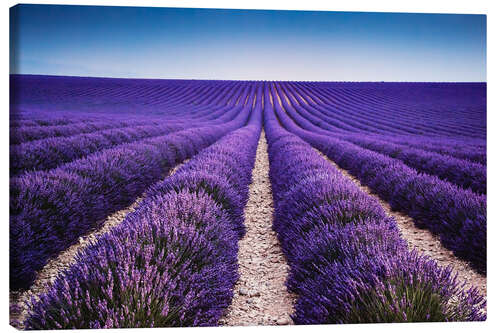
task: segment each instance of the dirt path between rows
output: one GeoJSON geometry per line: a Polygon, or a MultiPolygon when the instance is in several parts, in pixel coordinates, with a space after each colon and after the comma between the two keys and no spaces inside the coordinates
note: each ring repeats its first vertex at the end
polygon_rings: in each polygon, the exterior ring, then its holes
{"type": "Polygon", "coordinates": [[[289,325],[293,324],[290,316],[293,312],[295,296],[287,291],[285,284],[289,269],[276,234],[272,229],[273,213],[273,205],[271,187],[269,176],[269,163],[267,149],[267,142],[262,131],[257,150],[256,161],[252,176],[252,182],[249,188],[249,198],[245,210],[245,222],[247,230],[244,238],[240,240],[238,257],[240,277],[235,287],[235,294],[233,300],[224,317],[220,320],[218,324],[229,326],[267,325],[289,325]]]}
{"type": "MultiPolygon", "coordinates": [[[[10,291],[10,321],[11,325],[19,329],[23,329],[23,323],[28,311],[28,305],[31,298],[41,294],[48,290],[59,274],[71,266],[75,261],[75,257],[77,253],[87,247],[101,235],[106,233],[122,222],[129,213],[133,212],[143,199],[141,195],[137,200],[128,207],[114,213],[107,218],[100,229],[93,231],[86,235],[79,238],[79,242],[71,246],[56,257],[49,260],[47,264],[38,273],[35,281],[29,290],[21,292],[10,291]]],[[[187,160],[168,172],[165,176],[166,178],[176,172],[187,160]]]]}
{"type": "Polygon", "coordinates": [[[468,263],[458,258],[449,250],[442,245],[439,238],[426,229],[420,229],[415,226],[413,218],[400,212],[393,211],[388,203],[381,198],[367,187],[361,184],[359,180],[352,176],[348,171],[341,168],[321,152],[316,150],[320,155],[335,166],[346,177],[353,181],[359,188],[378,201],[388,215],[392,216],[396,221],[401,235],[408,243],[410,249],[415,249],[435,260],[440,267],[451,265],[458,276],[458,279],[467,283],[468,287],[475,287],[479,290],[480,294],[486,298],[486,277],[473,270],[468,263]]]}

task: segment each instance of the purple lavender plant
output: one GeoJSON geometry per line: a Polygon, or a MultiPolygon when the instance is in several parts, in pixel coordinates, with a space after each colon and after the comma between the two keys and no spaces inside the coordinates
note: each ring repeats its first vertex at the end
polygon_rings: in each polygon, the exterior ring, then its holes
{"type": "MultiPolygon", "coordinates": [[[[265,127],[269,145],[270,174],[276,211],[274,225],[290,268],[287,287],[298,295],[293,318],[296,324],[441,321],[470,321],[485,320],[485,302],[476,289],[467,289],[458,283],[450,268],[441,268],[432,260],[409,251],[406,243],[400,236],[394,220],[388,217],[376,201],[366,194],[321,157],[304,141],[282,128],[274,113],[279,104],[275,102],[273,108],[266,94],[265,115],[265,127]]],[[[286,118],[280,116],[281,123],[286,123],[286,118]]]]}

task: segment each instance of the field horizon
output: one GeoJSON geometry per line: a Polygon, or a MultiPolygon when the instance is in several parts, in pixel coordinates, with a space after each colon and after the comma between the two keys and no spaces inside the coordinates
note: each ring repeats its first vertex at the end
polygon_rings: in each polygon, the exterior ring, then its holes
{"type": "Polygon", "coordinates": [[[256,80],[234,79],[220,79],[216,78],[210,79],[196,79],[174,78],[151,78],[143,77],[139,78],[125,77],[99,76],[89,76],[67,75],[43,74],[28,74],[26,73],[22,74],[10,73],[9,77],[22,76],[28,76],[51,77],[71,78],[94,79],[106,79],[129,80],[153,80],[164,81],[173,80],[196,81],[226,81],[249,82],[299,82],[336,83],[478,83],[487,84],[487,81],[386,81],[382,80],[378,81],[335,81],[299,80],[256,80]]]}

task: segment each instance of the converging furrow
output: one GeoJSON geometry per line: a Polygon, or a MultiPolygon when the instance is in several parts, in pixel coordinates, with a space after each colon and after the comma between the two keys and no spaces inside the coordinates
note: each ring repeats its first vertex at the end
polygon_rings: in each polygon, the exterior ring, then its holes
{"type": "Polygon", "coordinates": [[[21,329],[131,328],[189,326],[219,326],[466,321],[486,321],[487,212],[486,83],[264,81],[94,78],[33,75],[10,75],[10,187],[9,246],[11,325],[21,329]]]}

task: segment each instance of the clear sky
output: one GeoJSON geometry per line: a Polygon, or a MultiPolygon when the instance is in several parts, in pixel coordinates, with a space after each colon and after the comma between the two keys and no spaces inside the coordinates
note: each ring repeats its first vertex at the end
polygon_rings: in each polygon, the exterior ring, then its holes
{"type": "Polygon", "coordinates": [[[486,81],[486,15],[412,14],[332,12],[158,8],[33,5],[19,5],[11,8],[11,73],[112,77],[265,80],[362,81],[486,81]]]}

